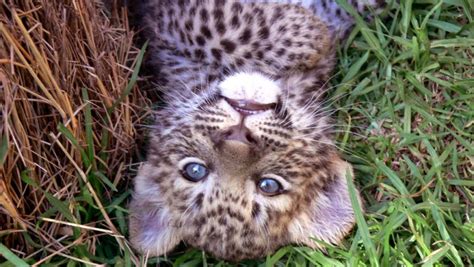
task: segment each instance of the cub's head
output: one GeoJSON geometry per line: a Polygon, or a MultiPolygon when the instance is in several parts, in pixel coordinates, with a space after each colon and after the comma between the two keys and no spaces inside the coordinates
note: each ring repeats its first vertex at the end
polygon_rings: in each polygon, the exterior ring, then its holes
{"type": "Polygon", "coordinates": [[[319,247],[314,239],[337,244],[353,226],[354,218],[345,178],[346,172],[351,170],[350,165],[340,159],[327,133],[328,127],[327,120],[317,103],[318,93],[309,94],[302,91],[307,79],[303,74],[276,79],[254,72],[240,72],[209,85],[207,89],[198,93],[191,93],[183,89],[181,94],[176,94],[168,106],[157,114],[157,123],[151,139],[148,160],[141,168],[135,180],[135,190],[130,209],[130,235],[134,247],[145,254],[161,255],[170,251],[181,241],[205,251],[219,258],[233,261],[262,257],[285,244],[302,244],[312,247],[319,247]]]}

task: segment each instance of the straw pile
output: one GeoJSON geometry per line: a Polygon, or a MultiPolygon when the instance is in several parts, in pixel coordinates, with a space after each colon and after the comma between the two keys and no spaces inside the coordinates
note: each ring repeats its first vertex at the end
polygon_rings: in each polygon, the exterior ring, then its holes
{"type": "Polygon", "coordinates": [[[98,238],[105,235],[112,239],[120,248],[128,250],[124,237],[125,208],[129,185],[130,168],[136,149],[136,137],[143,135],[136,128],[148,116],[147,100],[135,84],[142,53],[132,45],[133,33],[129,30],[126,11],[115,4],[107,11],[98,1],[84,0],[7,0],[0,4],[0,124],[0,242],[22,259],[48,259],[58,255],[88,262],[83,255],[75,257],[70,249],[81,242],[93,256],[96,252],[98,238]],[[117,202],[117,195],[124,196],[117,202]]]}

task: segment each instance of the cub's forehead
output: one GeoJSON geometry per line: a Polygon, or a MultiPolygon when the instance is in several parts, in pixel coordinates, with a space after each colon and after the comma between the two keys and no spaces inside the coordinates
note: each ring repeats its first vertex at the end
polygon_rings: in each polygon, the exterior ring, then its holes
{"type": "Polygon", "coordinates": [[[248,100],[263,104],[267,104],[276,103],[282,91],[280,82],[260,73],[254,72],[239,72],[223,79],[218,85],[221,95],[229,99],[248,100]]]}

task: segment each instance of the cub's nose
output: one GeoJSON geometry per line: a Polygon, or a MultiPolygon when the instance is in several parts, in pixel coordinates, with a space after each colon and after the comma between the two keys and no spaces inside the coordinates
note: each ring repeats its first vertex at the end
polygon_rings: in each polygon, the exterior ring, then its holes
{"type": "Polygon", "coordinates": [[[219,159],[219,168],[223,168],[230,177],[236,177],[244,173],[248,172],[248,167],[257,161],[262,147],[258,140],[251,132],[248,128],[241,124],[232,126],[214,135],[215,139],[212,137],[215,144],[219,159]]]}
{"type": "Polygon", "coordinates": [[[253,136],[251,132],[248,128],[241,124],[240,125],[236,125],[232,126],[226,130],[221,134],[221,140],[224,141],[236,141],[249,145],[254,145],[258,144],[258,142],[257,138],[253,136]]]}

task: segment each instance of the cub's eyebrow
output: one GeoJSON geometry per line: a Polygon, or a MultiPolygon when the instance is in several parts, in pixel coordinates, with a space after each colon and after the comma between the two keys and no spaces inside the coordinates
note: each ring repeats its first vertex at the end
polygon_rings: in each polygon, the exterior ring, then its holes
{"type": "Polygon", "coordinates": [[[195,155],[199,155],[199,153],[198,148],[191,144],[187,141],[183,140],[184,143],[176,144],[173,146],[167,149],[168,155],[173,155],[181,159],[195,155]]]}
{"type": "Polygon", "coordinates": [[[274,177],[279,177],[288,182],[290,182],[290,180],[286,178],[280,170],[281,169],[277,168],[272,167],[272,168],[261,170],[263,171],[259,171],[253,174],[251,178],[253,180],[258,180],[262,178],[262,177],[266,177],[268,176],[269,178],[274,177]]]}

